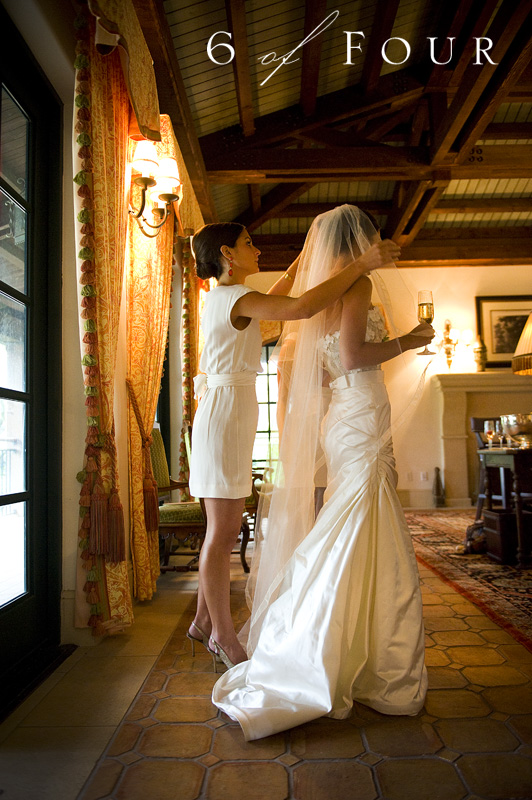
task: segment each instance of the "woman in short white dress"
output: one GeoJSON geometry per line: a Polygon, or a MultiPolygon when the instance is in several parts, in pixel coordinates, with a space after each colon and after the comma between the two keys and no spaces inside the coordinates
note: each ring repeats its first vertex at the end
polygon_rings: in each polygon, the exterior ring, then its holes
{"type": "Polygon", "coordinates": [[[245,498],[251,493],[251,459],[258,412],[254,384],[260,365],[261,341],[258,320],[300,319],[309,318],[338,300],[363,273],[392,264],[399,254],[399,246],[388,240],[376,244],[334,276],[296,298],[286,296],[297,271],[297,258],[267,295],[243,286],[247,277],[259,271],[258,262],[260,251],[254,246],[247,230],[239,223],[214,223],[203,227],[194,237],[192,244],[198,276],[203,279],[215,277],[219,284],[208,294],[202,320],[205,343],[200,365],[203,374],[196,377],[195,384],[201,397],[193,426],[190,489],[193,496],[204,498],[207,516],[207,531],[200,558],[197,612],[187,634],[193,644],[201,642],[229,666],[245,661],[247,656],[236,636],[230,613],[230,555],[239,534],[245,498]]]}

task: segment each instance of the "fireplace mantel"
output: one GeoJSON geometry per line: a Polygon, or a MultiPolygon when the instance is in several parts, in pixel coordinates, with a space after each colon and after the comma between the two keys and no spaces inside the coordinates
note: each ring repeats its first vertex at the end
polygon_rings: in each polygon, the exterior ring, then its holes
{"type": "Polygon", "coordinates": [[[470,416],[497,417],[503,414],[532,412],[532,376],[516,376],[509,370],[489,370],[481,373],[451,373],[434,375],[432,379],[442,395],[443,403],[440,428],[443,456],[443,477],[447,506],[460,507],[469,506],[476,489],[478,470],[475,439],[470,429],[470,416]]]}

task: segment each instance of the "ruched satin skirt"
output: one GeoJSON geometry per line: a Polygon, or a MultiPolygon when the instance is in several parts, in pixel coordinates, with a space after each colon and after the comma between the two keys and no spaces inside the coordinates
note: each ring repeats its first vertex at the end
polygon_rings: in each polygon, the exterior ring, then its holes
{"type": "Polygon", "coordinates": [[[251,659],[225,672],[214,686],[213,702],[241,725],[246,740],[257,739],[326,715],[339,719],[349,716],[354,699],[384,714],[413,715],[423,707],[428,680],[424,663],[424,636],[419,578],[411,537],[395,489],[397,481],[390,433],[390,408],[381,370],[347,374],[333,383],[332,400],[322,428],[322,441],[330,478],[323,507],[314,526],[284,568],[280,591],[267,611],[256,648],[251,659]]]}

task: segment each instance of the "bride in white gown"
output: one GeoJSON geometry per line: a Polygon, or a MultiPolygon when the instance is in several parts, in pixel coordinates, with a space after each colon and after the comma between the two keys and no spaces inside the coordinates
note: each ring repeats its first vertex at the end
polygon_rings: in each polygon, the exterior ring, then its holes
{"type": "MultiPolygon", "coordinates": [[[[433,339],[433,329],[423,324],[404,336],[390,338],[381,312],[371,304],[372,284],[368,276],[358,280],[335,308],[285,329],[284,340],[292,346],[279,350],[292,353],[279,367],[291,374],[278,470],[269,508],[262,508],[249,588],[253,602],[248,641],[248,660],[222,674],[213,691],[213,702],[241,725],[246,740],[260,738],[325,715],[340,719],[349,716],[354,699],[384,714],[416,714],[423,705],[427,684],[419,577],[411,539],[395,489],[397,481],[392,447],[390,409],[380,364],[433,339]],[[314,479],[323,449],[329,478],[323,508],[314,523],[314,479]],[[330,391],[322,389],[328,378],[330,391]]],[[[368,248],[378,234],[367,217],[356,207],[342,206],[315,219],[302,252],[295,294],[314,284],[368,248]]],[[[393,326],[386,293],[381,286],[380,299],[386,307],[388,327],[393,326]]]]}

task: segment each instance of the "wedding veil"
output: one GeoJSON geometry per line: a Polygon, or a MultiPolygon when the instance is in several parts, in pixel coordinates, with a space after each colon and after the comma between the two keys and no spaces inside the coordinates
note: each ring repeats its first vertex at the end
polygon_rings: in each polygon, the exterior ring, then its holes
{"type": "MultiPolygon", "coordinates": [[[[264,482],[255,529],[255,548],[246,594],[251,610],[247,647],[250,656],[255,647],[264,613],[275,598],[283,576],[283,568],[296,548],[312,528],[315,519],[314,502],[315,487],[324,483],[319,476],[324,463],[319,440],[322,420],[326,412],[330,393],[327,376],[323,369],[320,348],[324,337],[339,329],[342,303],[338,302],[308,320],[286,322],[274,355],[280,379],[278,411],[280,432],[279,459],[271,483],[264,482]]],[[[310,228],[300,258],[298,270],[291,294],[297,296],[326,279],[366,250],[378,240],[378,233],[371,221],[358,207],[343,205],[316,217],[310,228]]],[[[411,291],[407,289],[396,268],[392,266],[380,274],[370,273],[374,288],[372,302],[379,305],[385,316],[389,337],[394,339],[417,325],[415,304],[411,291]],[[391,307],[390,295],[394,302],[394,314],[391,307]]],[[[392,435],[395,423],[387,433],[386,438],[392,435]]],[[[411,405],[411,396],[404,405],[411,405]]],[[[419,385],[415,391],[420,394],[419,385]]]]}

